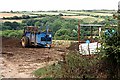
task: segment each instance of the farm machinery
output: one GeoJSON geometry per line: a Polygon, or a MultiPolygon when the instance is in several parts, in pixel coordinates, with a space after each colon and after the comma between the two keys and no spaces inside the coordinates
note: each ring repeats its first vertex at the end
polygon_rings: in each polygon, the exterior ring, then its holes
{"type": "Polygon", "coordinates": [[[52,40],[52,35],[51,30],[50,32],[48,28],[47,27],[46,31],[41,31],[38,27],[30,26],[26,26],[28,27],[24,27],[23,35],[21,41],[22,46],[25,47],[35,46],[46,47],[51,48],[52,40]]]}

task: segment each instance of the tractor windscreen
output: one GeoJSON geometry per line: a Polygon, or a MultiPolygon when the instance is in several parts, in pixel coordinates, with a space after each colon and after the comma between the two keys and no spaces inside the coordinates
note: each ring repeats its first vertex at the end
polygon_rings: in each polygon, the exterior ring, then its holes
{"type": "Polygon", "coordinates": [[[51,38],[49,38],[41,37],[41,41],[51,41],[51,38]]]}
{"type": "Polygon", "coordinates": [[[51,34],[47,35],[43,37],[41,37],[41,41],[51,41],[52,39],[51,34]]]}

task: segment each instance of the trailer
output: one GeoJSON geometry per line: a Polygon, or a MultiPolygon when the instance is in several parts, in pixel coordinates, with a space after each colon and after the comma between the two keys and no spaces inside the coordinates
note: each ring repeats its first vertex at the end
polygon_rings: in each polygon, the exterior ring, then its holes
{"type": "Polygon", "coordinates": [[[39,30],[38,27],[30,26],[26,26],[28,27],[24,27],[23,35],[21,41],[22,46],[25,47],[35,46],[46,47],[51,48],[52,40],[52,34],[51,30],[50,32],[48,28],[44,31],[39,30]]]}

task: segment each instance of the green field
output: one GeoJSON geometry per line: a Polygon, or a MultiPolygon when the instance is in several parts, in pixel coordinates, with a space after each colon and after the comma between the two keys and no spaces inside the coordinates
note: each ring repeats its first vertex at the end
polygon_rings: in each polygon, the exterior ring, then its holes
{"type": "Polygon", "coordinates": [[[112,16],[114,14],[112,14],[108,12],[109,13],[105,13],[101,12],[103,13],[99,12],[100,13],[92,12],[83,12],[85,11],[80,12],[70,11],[66,11],[66,13],[77,14],[86,14],[93,15],[97,16],[95,15],[100,16],[112,16]]]}
{"type": "Polygon", "coordinates": [[[60,13],[64,15],[76,15],[78,14],[71,13],[59,12],[32,12],[32,14],[40,14],[53,15],[59,15],[60,13]]]}
{"type": "MultiPolygon", "coordinates": [[[[60,11],[24,11],[11,13],[9,12],[10,13],[6,12],[8,13],[4,12],[0,12],[0,18],[7,17],[19,16],[26,15],[32,16],[45,15],[57,15],[62,14],[64,18],[65,15],[66,17],[65,18],[80,19],[87,18],[91,18],[92,17],[93,18],[97,20],[98,21],[103,21],[104,19],[105,18],[100,18],[102,16],[110,16],[110,17],[115,13],[117,12],[114,10],[94,10],[90,11],[84,10],[78,10],[80,11],[75,10],[71,11],[73,10],[69,11],[67,10],[62,10],[60,11]],[[99,18],[95,18],[97,17],[94,18],[94,16],[96,16],[99,18]]],[[[12,22],[17,21],[15,22],[20,22],[21,24],[22,20],[23,19],[19,19],[9,20],[5,19],[4,21],[4,19],[0,21],[4,22],[8,21],[12,22]]],[[[39,17],[38,18],[39,20],[39,17]]]]}

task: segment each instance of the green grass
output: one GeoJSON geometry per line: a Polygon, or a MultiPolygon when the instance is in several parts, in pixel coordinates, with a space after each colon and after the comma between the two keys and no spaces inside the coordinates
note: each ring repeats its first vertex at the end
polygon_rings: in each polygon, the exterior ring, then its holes
{"type": "Polygon", "coordinates": [[[37,70],[34,72],[32,73],[36,75],[34,76],[41,76],[46,74],[49,73],[51,68],[49,67],[51,66],[47,67],[41,68],[37,70]]]}
{"type": "Polygon", "coordinates": [[[57,65],[53,64],[53,65],[46,66],[42,68],[40,68],[32,73],[37,77],[41,77],[45,76],[45,78],[49,78],[54,76],[52,75],[56,75],[57,72],[60,72],[61,68],[61,67],[58,63],[57,65]]]}

